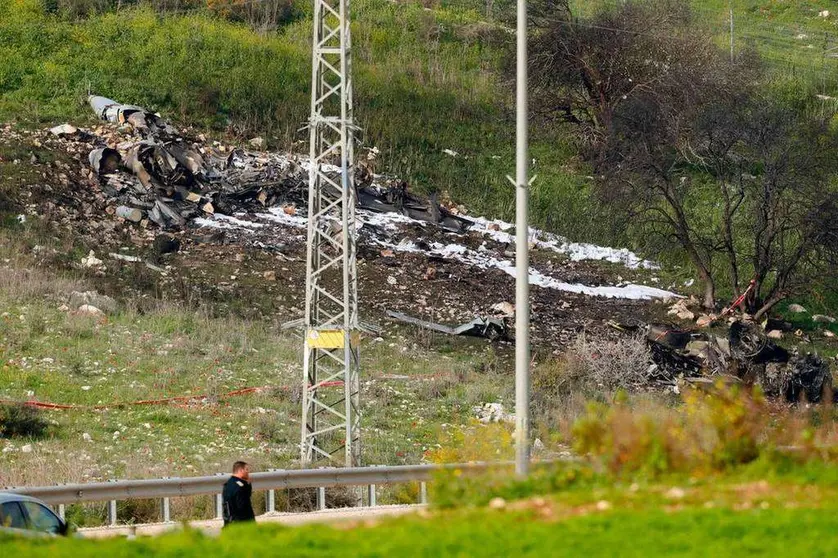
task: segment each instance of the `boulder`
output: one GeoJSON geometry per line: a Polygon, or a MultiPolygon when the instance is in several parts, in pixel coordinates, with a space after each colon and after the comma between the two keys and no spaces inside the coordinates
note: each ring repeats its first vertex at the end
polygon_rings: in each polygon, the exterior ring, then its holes
{"type": "Polygon", "coordinates": [[[81,266],[88,268],[96,268],[103,267],[103,261],[99,259],[95,256],[95,251],[91,250],[88,255],[81,260],[81,266]]]}
{"type": "Polygon", "coordinates": [[[791,312],[797,314],[802,313],[806,313],[808,312],[806,308],[801,305],[794,303],[796,304],[790,304],[788,307],[789,312],[791,312]]]}
{"type": "Polygon", "coordinates": [[[836,323],[836,319],[830,316],[819,314],[815,314],[811,317],[814,322],[825,323],[836,323]]]}
{"type": "Polygon", "coordinates": [[[701,314],[696,321],[697,327],[702,328],[710,327],[717,317],[712,315],[701,314]]]}
{"type": "Polygon", "coordinates": [[[112,313],[117,310],[118,305],[115,299],[108,296],[100,294],[96,291],[86,291],[82,292],[74,291],[70,293],[68,304],[71,309],[81,311],[82,307],[87,306],[100,311],[100,313],[112,313]]]}
{"type": "Polygon", "coordinates": [[[90,305],[83,305],[76,310],[79,314],[91,316],[103,316],[104,314],[100,309],[94,306],[90,305]]]}

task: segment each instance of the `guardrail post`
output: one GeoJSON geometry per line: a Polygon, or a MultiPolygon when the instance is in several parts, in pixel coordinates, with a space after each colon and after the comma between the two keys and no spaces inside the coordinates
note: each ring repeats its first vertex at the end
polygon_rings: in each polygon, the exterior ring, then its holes
{"type": "Polygon", "coordinates": [[[63,520],[66,520],[66,511],[65,504],[59,504],[58,507],[58,513],[59,517],[63,520]]]}
{"type": "Polygon", "coordinates": [[[216,519],[223,519],[223,499],[221,493],[215,495],[215,499],[216,519]]]}
{"type": "Polygon", "coordinates": [[[427,485],[425,481],[421,481],[423,482],[420,482],[420,503],[423,504],[427,504],[427,485]]]}
{"type": "MultiPolygon", "coordinates": [[[[275,513],[275,489],[268,489],[266,497],[266,513],[275,513]]],[[[275,471],[275,469],[269,469],[269,473],[275,471]]]]}
{"type": "Polygon", "coordinates": [[[163,497],[162,500],[162,509],[161,507],[162,515],[162,521],[166,523],[171,522],[170,511],[170,501],[169,497],[163,497]]]}
{"type": "Polygon", "coordinates": [[[110,526],[115,526],[117,523],[117,500],[109,500],[107,508],[108,522],[110,526]]]}
{"type": "Polygon", "coordinates": [[[368,487],[368,507],[374,507],[377,505],[376,500],[376,485],[371,483],[368,487]]]}
{"type": "Polygon", "coordinates": [[[317,490],[317,510],[326,510],[325,487],[320,486],[317,490]]]}

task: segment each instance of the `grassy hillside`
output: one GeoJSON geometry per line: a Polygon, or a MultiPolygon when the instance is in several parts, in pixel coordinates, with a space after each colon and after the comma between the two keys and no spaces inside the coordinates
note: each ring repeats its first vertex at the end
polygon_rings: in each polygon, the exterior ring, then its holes
{"type": "MultiPolygon", "coordinates": [[[[0,120],[44,124],[91,118],[83,100],[88,91],[156,109],[180,122],[230,132],[244,138],[262,134],[274,147],[306,150],[306,136],[299,131],[308,116],[310,37],[309,2],[295,2],[295,15],[276,32],[261,34],[201,10],[160,15],[150,9],[134,8],[74,20],[44,13],[41,0],[0,0],[0,120]]],[[[357,115],[363,130],[362,147],[381,149],[379,169],[407,177],[418,190],[447,192],[473,212],[511,218],[514,195],[505,177],[514,168],[514,132],[511,88],[502,71],[514,36],[505,25],[513,14],[511,2],[486,2],[463,0],[429,3],[430,10],[415,2],[396,3],[385,0],[363,0],[353,3],[357,115]],[[445,148],[458,152],[459,158],[444,154],[445,148]]],[[[817,92],[829,93],[837,60],[829,57],[838,12],[827,18],[817,16],[822,7],[813,2],[747,1],[734,2],[736,49],[754,46],[785,75],[804,74],[817,77],[817,92]]],[[[539,175],[532,189],[533,219],[539,224],[579,240],[619,242],[622,234],[612,231],[598,206],[589,199],[585,167],[578,162],[568,131],[535,127],[532,131],[533,172],[539,175]]],[[[727,3],[716,0],[694,1],[695,10],[726,48],[728,27],[727,3]]],[[[577,4],[579,14],[614,0],[577,4]]]]}
{"type": "MultiPolygon", "coordinates": [[[[299,132],[308,116],[310,77],[310,21],[304,16],[271,34],[262,35],[204,12],[161,16],[148,9],[130,9],[74,21],[43,13],[38,0],[0,0],[0,120],[46,124],[68,120],[82,122],[90,117],[83,100],[88,91],[159,110],[179,122],[228,131],[246,138],[263,134],[274,147],[306,150],[307,136],[299,132]]],[[[382,152],[378,169],[410,178],[419,190],[448,192],[472,211],[511,218],[514,192],[504,177],[514,171],[514,122],[509,105],[510,93],[500,73],[510,33],[483,22],[474,10],[454,7],[426,10],[416,3],[398,4],[383,0],[362,0],[353,4],[357,113],[362,129],[362,147],[377,147],[382,152]],[[442,152],[446,148],[461,154],[455,158],[442,152]]],[[[532,153],[539,178],[533,190],[533,216],[539,223],[579,239],[602,239],[610,235],[588,201],[585,179],[569,169],[574,153],[569,141],[554,132],[535,130],[532,153]]]]}

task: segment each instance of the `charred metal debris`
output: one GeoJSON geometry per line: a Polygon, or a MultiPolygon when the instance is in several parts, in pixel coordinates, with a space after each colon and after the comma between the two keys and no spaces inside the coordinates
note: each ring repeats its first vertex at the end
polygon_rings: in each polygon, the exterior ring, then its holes
{"type": "Polygon", "coordinates": [[[712,384],[716,379],[760,386],[766,396],[784,399],[791,403],[803,401],[814,403],[825,401],[838,401],[833,392],[832,378],[829,362],[816,354],[796,354],[774,343],[765,333],[761,326],[745,319],[733,319],[726,333],[719,333],[654,325],[644,326],[622,324],[610,322],[610,326],[619,331],[632,334],[643,330],[652,355],[655,383],[672,386],[677,392],[683,384],[693,385],[712,384]]]}
{"type": "MultiPolygon", "coordinates": [[[[107,138],[95,138],[96,147],[89,153],[89,164],[97,176],[105,195],[118,202],[117,215],[132,222],[153,222],[162,229],[173,230],[182,228],[192,219],[217,213],[228,215],[238,212],[285,204],[293,212],[307,202],[308,163],[279,154],[236,149],[229,150],[219,144],[208,145],[203,137],[187,138],[159,115],[138,106],[121,104],[108,98],[93,95],[87,100],[95,114],[100,118],[136,133],[136,140],[116,142],[107,138]]],[[[459,233],[465,230],[472,224],[439,204],[435,198],[425,199],[409,192],[404,181],[374,182],[375,177],[360,164],[356,169],[355,182],[359,207],[377,212],[397,212],[459,233]]],[[[54,134],[68,136],[85,133],[70,125],[64,125],[53,130],[54,134]]]]}

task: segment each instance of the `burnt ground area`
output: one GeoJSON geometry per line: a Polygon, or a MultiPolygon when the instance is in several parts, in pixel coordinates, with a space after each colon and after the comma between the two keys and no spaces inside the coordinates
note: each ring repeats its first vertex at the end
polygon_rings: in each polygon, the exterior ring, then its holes
{"type": "MultiPolygon", "coordinates": [[[[115,216],[115,203],[104,194],[99,181],[89,167],[86,156],[95,142],[91,137],[58,138],[45,131],[20,131],[8,126],[0,129],[0,168],[3,172],[0,194],[5,225],[20,231],[19,239],[43,266],[92,276],[99,291],[141,307],[163,298],[205,308],[218,315],[230,313],[248,318],[273,320],[280,323],[302,316],[304,297],[305,255],[304,229],[280,223],[260,228],[213,228],[190,223],[182,230],[166,232],[164,238],[176,241],[178,250],[162,254],[159,245],[162,232],[153,222],[133,223],[115,216]],[[87,267],[79,263],[92,250],[103,265],[87,267]],[[114,253],[137,261],[115,258],[114,253]]],[[[416,251],[387,251],[365,225],[359,234],[358,255],[359,289],[362,319],[386,328],[398,326],[385,312],[391,310],[447,325],[457,325],[492,313],[491,306],[501,302],[514,302],[514,278],[498,268],[484,268],[440,257],[421,248],[428,243],[451,241],[446,232],[431,224],[406,224],[397,233],[402,240],[416,236],[416,251]]],[[[531,287],[533,340],[535,350],[557,351],[580,331],[604,330],[607,319],[625,323],[661,320],[666,306],[655,302],[595,297],[535,286],[531,287]]],[[[558,280],[592,286],[613,284],[639,277],[640,272],[605,262],[570,260],[551,251],[535,248],[530,257],[543,273],[558,280]]],[[[475,233],[458,234],[456,242],[472,250],[482,250],[514,262],[513,248],[475,233]]],[[[108,124],[94,130],[94,134],[115,133],[108,124]]]]}

